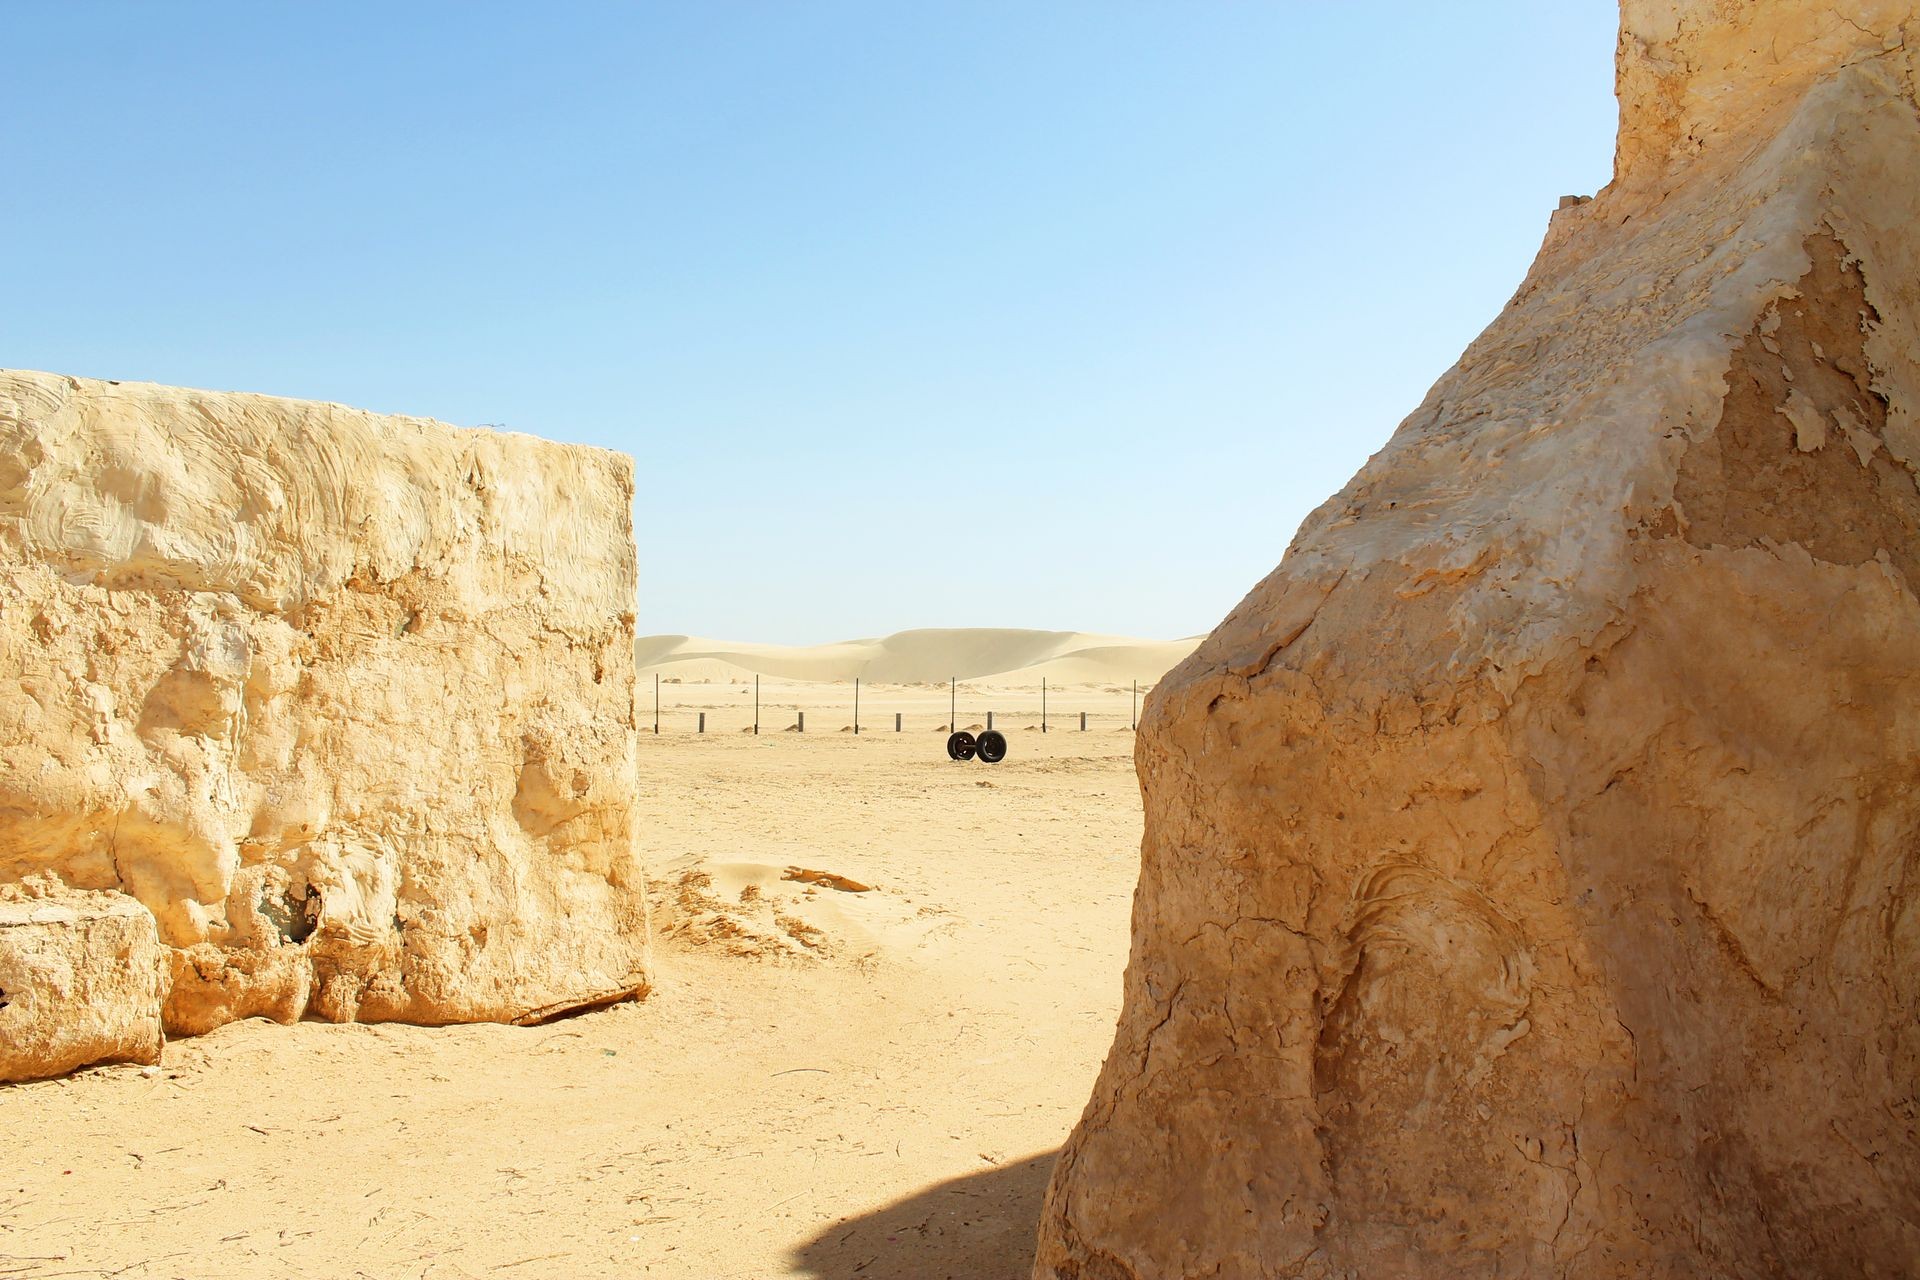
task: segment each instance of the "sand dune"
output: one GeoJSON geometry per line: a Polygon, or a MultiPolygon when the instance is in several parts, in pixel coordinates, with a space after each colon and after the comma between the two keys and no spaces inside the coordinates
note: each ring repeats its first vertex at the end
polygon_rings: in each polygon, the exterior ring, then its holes
{"type": "Polygon", "coordinates": [[[686,680],[729,680],[756,674],[799,681],[850,681],[857,677],[869,683],[911,684],[994,678],[1014,683],[1048,681],[1054,684],[1156,681],[1197,647],[1200,637],[1158,641],[1067,631],[1045,631],[1004,628],[913,629],[884,637],[804,647],[725,642],[681,635],[646,636],[636,639],[636,659],[643,676],[657,673],[686,680]]]}

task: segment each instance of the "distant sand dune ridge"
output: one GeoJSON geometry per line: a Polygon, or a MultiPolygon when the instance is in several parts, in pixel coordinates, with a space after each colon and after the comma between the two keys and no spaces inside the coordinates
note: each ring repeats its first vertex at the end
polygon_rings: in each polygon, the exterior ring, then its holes
{"type": "Polygon", "coordinates": [[[1156,641],[1069,631],[1047,631],[1006,628],[932,628],[903,631],[884,637],[802,647],[724,642],[680,635],[643,636],[634,643],[640,672],[690,680],[727,680],[757,674],[786,680],[830,682],[855,680],[884,684],[943,683],[949,678],[1059,684],[1131,682],[1153,683],[1192,652],[1201,637],[1156,641]]]}

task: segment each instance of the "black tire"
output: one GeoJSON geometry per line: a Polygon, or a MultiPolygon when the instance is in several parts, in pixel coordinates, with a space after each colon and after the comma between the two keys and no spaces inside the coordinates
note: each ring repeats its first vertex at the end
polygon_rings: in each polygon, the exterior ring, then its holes
{"type": "Polygon", "coordinates": [[[950,758],[956,761],[965,761],[974,757],[977,747],[976,738],[968,731],[957,731],[952,733],[947,741],[947,750],[950,758]]]}
{"type": "Polygon", "coordinates": [[[978,759],[989,764],[995,764],[1004,759],[1007,753],[1007,741],[1002,733],[994,730],[987,730],[980,735],[975,745],[975,749],[978,759]]]}

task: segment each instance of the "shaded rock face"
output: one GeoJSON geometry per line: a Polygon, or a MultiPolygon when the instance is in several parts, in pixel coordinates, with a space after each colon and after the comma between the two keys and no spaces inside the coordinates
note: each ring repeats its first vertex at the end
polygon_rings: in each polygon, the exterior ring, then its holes
{"type": "Polygon", "coordinates": [[[1114,1046],[1049,1191],[1035,1276],[1076,1280],[1218,1277],[1913,1275],[1920,1272],[1920,434],[1920,122],[1915,109],[1913,4],[1629,0],[1623,16],[1621,165],[1610,189],[1556,213],[1538,262],[1512,303],[1356,478],[1305,523],[1281,565],[1149,699],[1137,753],[1148,814],[1124,1007],[1114,1046]]]}
{"type": "Polygon", "coordinates": [[[86,1065],[109,1062],[158,1063],[163,1043],[161,1012],[168,966],[150,912],[120,893],[75,891],[37,876],[26,883],[0,886],[0,1082],[57,1076],[86,1065]]]}
{"type": "Polygon", "coordinates": [[[169,962],[164,1020],[172,1033],[195,1033],[243,1016],[415,1021],[527,1020],[637,992],[646,984],[644,887],[634,848],[633,558],[630,461],[601,451],[312,403],[0,372],[0,803],[0,883],[44,872],[77,889],[121,891],[152,913],[169,962]]]}

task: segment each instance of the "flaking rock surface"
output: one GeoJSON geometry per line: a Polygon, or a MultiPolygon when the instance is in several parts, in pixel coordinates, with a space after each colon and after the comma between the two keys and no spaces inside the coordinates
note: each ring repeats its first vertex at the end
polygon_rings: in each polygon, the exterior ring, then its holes
{"type": "Polygon", "coordinates": [[[166,1029],[191,1034],[246,1015],[412,1021],[525,1020],[638,992],[647,984],[644,887],[635,849],[631,462],[604,451],[316,403],[0,370],[0,884],[48,874],[72,888],[129,894],[152,914],[167,955],[166,1029]]]}
{"type": "Polygon", "coordinates": [[[1536,266],[1510,305],[1355,479],[1304,523],[1281,565],[1150,698],[1137,751],[1147,819],[1124,1009],[1112,1051],[1049,1188],[1035,1275],[1063,1280],[1249,1280],[1253,1277],[1899,1277],[1920,1274],[1920,423],[1920,131],[1914,77],[1920,30],[1912,2],[1626,0],[1619,57],[1623,125],[1613,185],[1556,213],[1536,266]]]}

